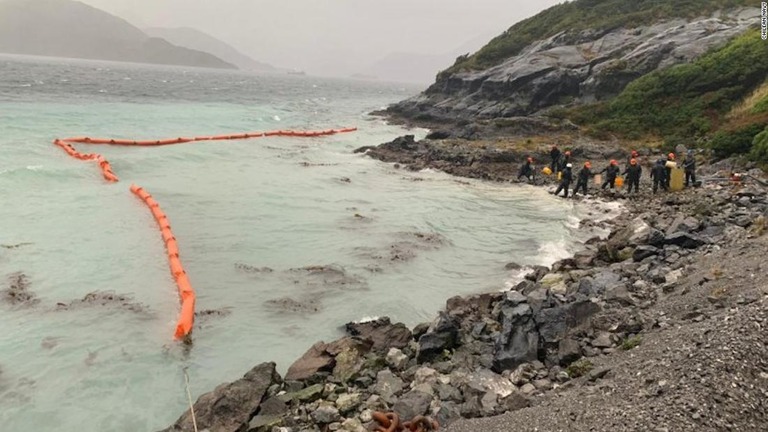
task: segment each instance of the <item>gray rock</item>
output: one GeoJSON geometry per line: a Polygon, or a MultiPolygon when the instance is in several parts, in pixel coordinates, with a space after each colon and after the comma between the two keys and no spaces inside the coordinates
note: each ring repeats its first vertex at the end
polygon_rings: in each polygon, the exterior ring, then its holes
{"type": "Polygon", "coordinates": [[[314,411],[313,411],[311,415],[314,421],[321,424],[327,424],[339,421],[341,418],[339,411],[336,407],[328,404],[323,404],[314,411]]]}
{"type": "Polygon", "coordinates": [[[341,430],[349,432],[367,432],[367,430],[362,424],[359,420],[353,418],[344,420],[341,426],[341,430]]]}
{"type": "Polygon", "coordinates": [[[463,402],[463,397],[461,391],[454,387],[450,385],[439,384],[437,387],[438,395],[441,401],[452,401],[458,403],[463,402]]]}
{"type": "Polygon", "coordinates": [[[373,343],[372,349],[377,352],[382,353],[386,353],[391,347],[398,348],[402,348],[406,347],[412,338],[412,333],[404,324],[400,323],[392,324],[388,317],[383,317],[376,320],[360,323],[349,323],[345,325],[345,329],[350,336],[355,336],[369,340],[373,343]]]}
{"type": "Polygon", "coordinates": [[[516,390],[507,396],[499,400],[501,406],[505,412],[516,411],[531,406],[531,401],[520,391],[516,390]]]}
{"type": "Polygon", "coordinates": [[[704,240],[697,236],[693,234],[681,232],[677,232],[665,238],[665,244],[672,245],[676,245],[688,249],[694,249],[699,247],[705,244],[704,240]]]}
{"type": "Polygon", "coordinates": [[[526,298],[534,314],[543,308],[552,306],[551,301],[548,290],[544,287],[540,287],[540,288],[528,294],[526,298]]]}
{"type": "Polygon", "coordinates": [[[465,392],[471,392],[475,394],[480,395],[490,392],[499,397],[505,397],[515,390],[514,384],[508,379],[487,369],[479,369],[471,374],[468,381],[465,392]]]}
{"type": "Polygon", "coordinates": [[[640,245],[634,250],[633,255],[633,261],[638,262],[642,261],[648,257],[655,256],[659,254],[659,249],[653,246],[649,245],[640,245]]]}
{"type": "Polygon", "coordinates": [[[533,319],[533,310],[525,303],[518,304],[504,303],[501,310],[502,330],[497,338],[494,348],[493,369],[498,372],[509,369],[513,369],[519,365],[537,358],[539,336],[536,330],[536,324],[533,319]]]}
{"type": "Polygon", "coordinates": [[[358,407],[362,402],[362,395],[359,393],[346,393],[342,394],[336,399],[335,404],[338,409],[340,413],[346,413],[358,407]]]}
{"type": "Polygon", "coordinates": [[[700,227],[700,221],[692,216],[688,216],[681,214],[676,217],[676,218],[669,227],[666,232],[666,235],[669,236],[679,232],[690,233],[696,230],[700,227]]]}
{"type": "MultiPolygon", "coordinates": [[[[202,395],[194,404],[195,418],[198,428],[224,432],[235,432],[247,427],[249,421],[259,408],[263,399],[271,385],[282,382],[276,371],[275,364],[271,362],[258,365],[245,374],[243,378],[228,384],[220,386],[213,391],[202,395]]],[[[191,413],[188,409],[167,431],[193,431],[193,423],[191,413]]]]}
{"type": "Polygon", "coordinates": [[[446,427],[457,420],[461,419],[461,412],[458,404],[453,402],[448,401],[441,403],[434,417],[441,427],[446,427]]]}
{"type": "Polygon", "coordinates": [[[322,395],[325,387],[321,384],[315,384],[308,387],[298,391],[281,395],[277,397],[285,403],[293,401],[305,402],[312,402],[322,397],[322,395]]]}
{"type": "Polygon", "coordinates": [[[247,432],[271,432],[273,427],[279,427],[282,423],[282,417],[278,416],[270,416],[260,414],[256,416],[249,422],[247,432]]]}
{"type": "Polygon", "coordinates": [[[411,419],[416,416],[426,414],[429,409],[433,396],[429,394],[414,390],[405,394],[394,404],[393,409],[402,419],[411,419]]]}
{"type": "Polygon", "coordinates": [[[458,342],[459,325],[454,318],[444,313],[441,313],[432,329],[419,338],[419,349],[417,355],[417,361],[420,362],[432,361],[446,350],[450,350],[457,346],[458,342]]]}
{"type": "Polygon", "coordinates": [[[591,343],[593,347],[600,348],[610,348],[613,344],[611,340],[611,334],[606,332],[601,332],[591,343]]]}
{"type": "Polygon", "coordinates": [[[387,354],[386,359],[387,363],[392,369],[397,370],[401,370],[405,369],[408,363],[409,358],[399,349],[395,348],[391,348],[387,354]]]}
{"type": "Polygon", "coordinates": [[[566,335],[569,330],[577,327],[585,323],[591,316],[600,311],[600,307],[596,304],[587,300],[580,300],[553,308],[543,309],[536,315],[536,321],[541,338],[544,343],[558,345],[560,340],[566,335]]]}
{"type": "Polygon", "coordinates": [[[394,396],[398,394],[403,390],[405,385],[402,379],[396,376],[390,370],[383,370],[378,373],[374,390],[374,393],[380,396],[386,402],[391,404],[394,400],[394,396]]]}
{"type": "Polygon", "coordinates": [[[650,246],[660,247],[664,245],[665,238],[666,238],[665,234],[661,231],[656,229],[652,229],[649,233],[646,241],[650,246]]]}
{"type": "Polygon", "coordinates": [[[559,364],[563,366],[567,366],[576,361],[582,357],[582,353],[580,345],[575,339],[567,338],[560,341],[558,349],[559,364]]]}

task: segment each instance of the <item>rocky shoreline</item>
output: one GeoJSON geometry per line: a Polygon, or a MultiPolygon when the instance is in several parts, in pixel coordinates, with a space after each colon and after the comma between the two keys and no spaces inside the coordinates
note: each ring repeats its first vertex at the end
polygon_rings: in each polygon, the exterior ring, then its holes
{"type": "MultiPolygon", "coordinates": [[[[258,365],[240,379],[201,396],[193,406],[198,430],[242,432],[371,431],[374,411],[396,411],[403,420],[430,414],[444,430],[627,430],[764,430],[768,422],[768,350],[765,333],[768,322],[768,278],[766,268],[768,198],[762,186],[707,184],[701,188],[654,196],[645,193],[624,202],[629,215],[606,222],[612,230],[607,239],[592,238],[578,253],[549,267],[537,267],[510,291],[451,298],[435,320],[410,329],[387,318],[345,325],[347,336],[332,342],[315,344],[280,377],[273,362],[258,365]]],[[[405,138],[378,147],[360,149],[375,158],[406,165],[410,169],[436,168],[457,175],[506,182],[517,175],[517,161],[531,149],[501,151],[465,144],[405,138]]],[[[624,158],[623,150],[588,147],[573,149],[576,158],[624,158]]],[[[189,410],[165,431],[193,431],[192,416],[189,410]]]]}

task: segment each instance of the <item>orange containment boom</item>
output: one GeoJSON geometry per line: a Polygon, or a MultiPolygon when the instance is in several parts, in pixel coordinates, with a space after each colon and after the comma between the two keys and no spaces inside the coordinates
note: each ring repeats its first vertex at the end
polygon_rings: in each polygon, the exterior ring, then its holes
{"type": "Polygon", "coordinates": [[[143,201],[148,206],[160,228],[162,236],[166,247],[171,273],[176,282],[181,302],[181,313],[178,319],[174,336],[177,340],[184,338],[190,334],[193,328],[194,322],[194,308],[196,296],[194,291],[184,270],[179,257],[179,252],[175,237],[173,235],[168,218],[151,195],[142,188],[135,185],[131,185],[130,190],[143,201]]]}
{"type": "MultiPolygon", "coordinates": [[[[263,137],[285,136],[300,137],[316,137],[356,131],[357,127],[316,131],[302,131],[280,130],[265,132],[253,132],[224,135],[193,137],[181,137],[168,139],[139,141],[123,139],[76,137],[61,139],[56,139],[52,142],[72,157],[81,160],[98,162],[104,179],[109,182],[118,182],[118,178],[114,173],[109,162],[100,154],[86,154],[78,152],[72,145],[76,143],[130,146],[155,146],[177,144],[204,141],[227,140],[236,140],[263,137]]],[[[188,337],[191,333],[194,325],[195,293],[191,286],[189,279],[180,261],[178,244],[171,230],[167,217],[150,194],[140,187],[133,185],[129,189],[143,201],[149,208],[160,228],[162,238],[165,244],[171,273],[175,280],[181,301],[181,313],[178,319],[174,337],[179,340],[188,337]]]]}

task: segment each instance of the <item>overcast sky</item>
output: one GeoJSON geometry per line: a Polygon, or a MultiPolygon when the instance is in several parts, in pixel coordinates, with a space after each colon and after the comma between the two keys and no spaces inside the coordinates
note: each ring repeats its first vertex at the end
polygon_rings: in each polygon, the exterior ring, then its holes
{"type": "Polygon", "coordinates": [[[432,54],[451,53],[461,47],[477,49],[493,36],[502,32],[516,22],[562,1],[558,0],[80,0],[121,17],[140,27],[193,27],[221,39],[258,60],[282,67],[301,69],[313,74],[330,75],[347,75],[359,72],[391,52],[406,52],[432,54]]]}

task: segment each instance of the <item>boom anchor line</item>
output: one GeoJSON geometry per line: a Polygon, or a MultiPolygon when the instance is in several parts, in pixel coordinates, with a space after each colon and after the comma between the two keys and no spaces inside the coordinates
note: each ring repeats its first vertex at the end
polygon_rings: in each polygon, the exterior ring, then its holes
{"type": "MultiPolygon", "coordinates": [[[[318,137],[353,132],[358,128],[349,128],[312,131],[280,130],[264,132],[254,132],[223,135],[192,137],[182,137],[158,140],[134,140],[84,137],[74,137],[54,140],[53,143],[75,159],[98,162],[103,177],[107,182],[114,183],[119,181],[110,164],[102,155],[95,153],[80,153],[75,149],[74,144],[116,145],[125,146],[160,146],[205,141],[234,140],[268,137],[318,137]]],[[[189,342],[194,324],[194,319],[196,295],[180,259],[178,243],[172,231],[168,217],[162,210],[157,202],[146,190],[136,185],[130,185],[130,191],[145,203],[151,212],[160,229],[162,238],[164,242],[171,273],[176,283],[181,305],[181,309],[174,333],[174,339],[189,342]]]]}

